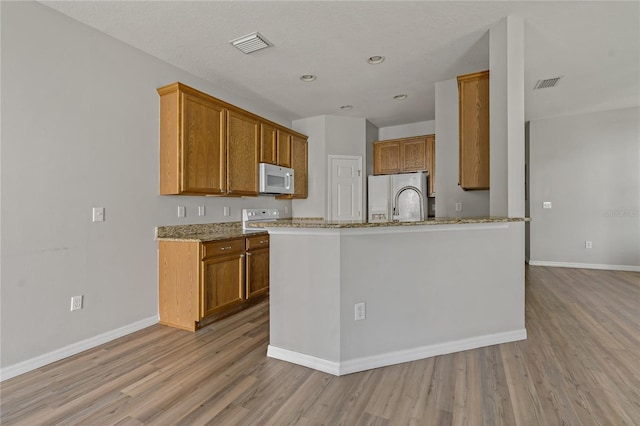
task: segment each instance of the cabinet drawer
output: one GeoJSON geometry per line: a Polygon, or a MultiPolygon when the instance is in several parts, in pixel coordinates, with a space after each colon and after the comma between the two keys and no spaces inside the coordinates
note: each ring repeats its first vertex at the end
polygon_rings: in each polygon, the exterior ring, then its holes
{"type": "Polygon", "coordinates": [[[252,250],[262,248],[269,247],[269,235],[265,234],[266,235],[262,235],[251,237],[247,237],[247,250],[252,250]]]}
{"type": "Polygon", "coordinates": [[[204,243],[203,246],[203,253],[202,255],[203,259],[211,257],[228,255],[230,254],[241,253],[245,251],[245,243],[244,239],[236,239],[232,240],[228,240],[204,243]]]}

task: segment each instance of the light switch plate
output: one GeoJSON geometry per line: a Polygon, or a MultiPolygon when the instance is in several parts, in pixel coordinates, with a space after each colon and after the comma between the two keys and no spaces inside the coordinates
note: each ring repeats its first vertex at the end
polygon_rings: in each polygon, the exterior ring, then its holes
{"type": "Polygon", "coordinates": [[[178,206],[178,216],[179,218],[183,218],[186,217],[186,207],[184,206],[178,206]]]}
{"type": "Polygon", "coordinates": [[[544,202],[543,203],[543,209],[551,209],[552,207],[552,202],[546,201],[544,202]]]}
{"type": "Polygon", "coordinates": [[[223,215],[226,216],[230,216],[230,207],[228,206],[224,206],[223,209],[223,215]]]}
{"type": "Polygon", "coordinates": [[[205,206],[198,206],[198,215],[201,216],[205,216],[206,213],[205,206]]]}

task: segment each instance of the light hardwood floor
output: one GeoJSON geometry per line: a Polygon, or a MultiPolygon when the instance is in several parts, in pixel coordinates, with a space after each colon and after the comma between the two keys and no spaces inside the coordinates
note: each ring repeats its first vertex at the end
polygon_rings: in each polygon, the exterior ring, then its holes
{"type": "Polygon", "coordinates": [[[528,340],[462,352],[339,377],[265,357],[268,340],[268,303],[264,303],[194,333],[157,325],[1,383],[1,425],[75,425],[248,425],[252,424],[295,425],[623,425],[640,425],[640,273],[537,267],[527,267],[526,320],[528,340]]]}

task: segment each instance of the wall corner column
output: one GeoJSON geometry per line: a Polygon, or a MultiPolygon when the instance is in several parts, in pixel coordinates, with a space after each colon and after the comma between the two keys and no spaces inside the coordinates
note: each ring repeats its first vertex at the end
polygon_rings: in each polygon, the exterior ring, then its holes
{"type": "Polygon", "coordinates": [[[508,16],[490,29],[490,165],[490,215],[497,216],[523,217],[525,213],[524,162],[525,156],[524,131],[524,21],[522,17],[508,16]]]}

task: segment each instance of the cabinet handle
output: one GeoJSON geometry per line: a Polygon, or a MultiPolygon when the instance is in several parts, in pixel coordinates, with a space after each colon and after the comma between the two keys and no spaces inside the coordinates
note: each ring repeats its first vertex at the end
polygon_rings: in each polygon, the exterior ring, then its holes
{"type": "Polygon", "coordinates": [[[232,248],[231,246],[226,246],[228,247],[221,247],[220,250],[225,251],[223,250],[228,250],[232,248]]]}
{"type": "Polygon", "coordinates": [[[240,256],[241,259],[245,257],[244,253],[243,255],[242,253],[240,256]]]}
{"type": "Polygon", "coordinates": [[[267,240],[261,240],[260,243],[261,244],[267,243],[269,241],[267,240]]]}
{"type": "Polygon", "coordinates": [[[246,253],[247,256],[251,256],[251,253],[246,253]]]}

